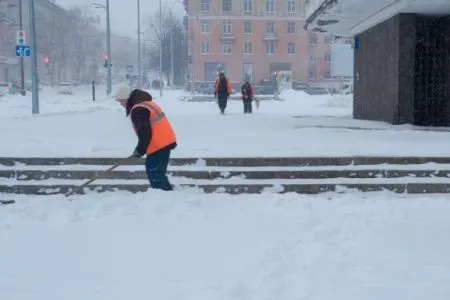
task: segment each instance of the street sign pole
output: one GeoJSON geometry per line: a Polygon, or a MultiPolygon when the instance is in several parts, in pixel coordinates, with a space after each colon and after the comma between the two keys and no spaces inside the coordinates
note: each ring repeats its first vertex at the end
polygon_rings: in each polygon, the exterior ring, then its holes
{"type": "Polygon", "coordinates": [[[35,8],[35,0],[29,0],[29,15],[30,19],[31,51],[31,61],[32,69],[31,67],[32,85],[32,114],[39,114],[39,105],[38,82],[38,77],[37,54],[37,50],[36,31],[35,8]]]}
{"type": "Polygon", "coordinates": [[[106,35],[107,51],[108,56],[107,75],[107,95],[109,96],[112,92],[112,79],[111,62],[112,64],[111,55],[111,41],[110,20],[110,5],[109,0],[106,0],[106,8],[105,6],[106,12],[106,28],[107,31],[106,35]]]}
{"type": "Polygon", "coordinates": [[[141,89],[143,84],[142,79],[142,72],[141,53],[141,36],[140,17],[140,0],[137,0],[137,16],[138,36],[138,70],[139,76],[138,81],[139,79],[138,88],[140,88],[141,89]]]}
{"type": "MultiPolygon", "coordinates": [[[[26,94],[25,88],[24,71],[24,59],[23,54],[20,58],[20,74],[21,78],[20,89],[20,94],[23,96],[27,95],[26,94]]],[[[19,0],[19,30],[22,31],[23,31],[23,0],[19,0]]]]}

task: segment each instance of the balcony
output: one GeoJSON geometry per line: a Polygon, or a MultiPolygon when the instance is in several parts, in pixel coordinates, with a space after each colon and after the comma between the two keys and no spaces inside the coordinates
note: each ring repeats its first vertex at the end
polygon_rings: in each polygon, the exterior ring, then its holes
{"type": "Polygon", "coordinates": [[[223,41],[233,41],[235,38],[236,37],[232,34],[234,33],[224,33],[222,32],[220,36],[220,39],[223,41]]]}
{"type": "Polygon", "coordinates": [[[279,37],[277,33],[265,33],[264,38],[265,41],[275,41],[279,40],[279,37]]]}

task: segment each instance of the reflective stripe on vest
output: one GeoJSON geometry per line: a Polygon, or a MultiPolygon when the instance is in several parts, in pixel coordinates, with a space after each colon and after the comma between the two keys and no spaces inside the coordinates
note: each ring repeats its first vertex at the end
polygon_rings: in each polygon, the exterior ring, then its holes
{"type": "Polygon", "coordinates": [[[148,102],[143,102],[134,106],[133,109],[137,107],[143,107],[149,109],[153,114],[150,118],[150,124],[153,125],[157,123],[159,121],[166,117],[165,113],[161,110],[159,110],[153,106],[153,105],[148,102]]]}

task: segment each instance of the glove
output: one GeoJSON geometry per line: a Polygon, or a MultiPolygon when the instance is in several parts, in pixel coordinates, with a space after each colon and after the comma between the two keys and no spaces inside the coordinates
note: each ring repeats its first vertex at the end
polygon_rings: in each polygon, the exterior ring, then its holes
{"type": "Polygon", "coordinates": [[[135,149],[132,155],[133,158],[140,158],[144,156],[145,155],[140,153],[136,150],[135,149]]]}

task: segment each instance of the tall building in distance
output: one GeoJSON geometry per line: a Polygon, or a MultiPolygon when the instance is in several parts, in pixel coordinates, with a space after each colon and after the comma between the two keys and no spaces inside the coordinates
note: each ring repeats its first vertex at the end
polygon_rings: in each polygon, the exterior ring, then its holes
{"type": "Polygon", "coordinates": [[[246,78],[257,84],[277,71],[291,71],[296,82],[313,85],[319,85],[331,81],[330,70],[330,46],[333,41],[333,37],[327,36],[306,31],[303,27],[305,23],[304,16],[304,0],[185,0],[185,5],[187,12],[187,26],[189,65],[189,74],[196,83],[203,82],[210,82],[216,79],[218,66],[223,66],[232,82],[241,82],[246,78]]]}

